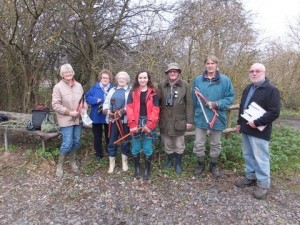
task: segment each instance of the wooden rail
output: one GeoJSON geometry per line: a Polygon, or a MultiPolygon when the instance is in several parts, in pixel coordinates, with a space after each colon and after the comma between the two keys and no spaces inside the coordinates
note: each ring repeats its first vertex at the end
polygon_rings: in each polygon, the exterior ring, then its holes
{"type": "MultiPolygon", "coordinates": [[[[223,132],[223,134],[227,135],[228,134],[232,132],[236,132],[236,128],[234,126],[233,128],[231,127],[232,119],[232,111],[238,110],[239,108],[239,104],[235,104],[237,105],[232,105],[227,111],[227,121],[226,128],[223,132]]],[[[187,131],[186,133],[185,131],[185,136],[191,136],[195,135],[195,131],[187,131]]]]}
{"type": "MultiPolygon", "coordinates": [[[[0,124],[0,130],[4,130],[4,147],[7,152],[8,148],[8,131],[12,131],[21,132],[38,136],[41,140],[42,144],[42,149],[45,150],[45,141],[53,139],[59,136],[59,132],[51,133],[47,133],[40,131],[29,131],[24,127],[15,127],[11,126],[3,125],[0,124]]],[[[232,132],[236,132],[236,128],[231,128],[232,116],[232,111],[240,109],[238,104],[236,105],[232,105],[227,111],[227,120],[226,129],[222,132],[226,135],[232,132]]],[[[0,112],[8,116],[10,120],[15,120],[26,121],[31,120],[32,114],[20,113],[1,111],[0,112]]],[[[185,136],[193,136],[195,135],[195,131],[187,131],[186,133],[185,131],[185,136]]],[[[91,128],[91,126],[84,126],[84,128],[91,128]]]]}

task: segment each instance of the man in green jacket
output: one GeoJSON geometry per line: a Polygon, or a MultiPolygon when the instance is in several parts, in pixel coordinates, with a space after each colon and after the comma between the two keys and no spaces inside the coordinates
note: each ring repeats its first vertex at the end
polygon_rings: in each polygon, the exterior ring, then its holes
{"type": "Polygon", "coordinates": [[[162,143],[165,151],[167,155],[167,161],[164,166],[164,170],[174,166],[174,158],[175,160],[175,171],[177,174],[181,174],[182,170],[181,164],[182,158],[185,148],[185,143],[184,134],[186,130],[192,128],[193,120],[193,108],[191,90],[187,82],[180,78],[181,70],[177,63],[170,63],[165,73],[167,75],[167,79],[160,83],[158,87],[161,95],[160,104],[161,109],[160,110],[159,124],[162,143]]]}

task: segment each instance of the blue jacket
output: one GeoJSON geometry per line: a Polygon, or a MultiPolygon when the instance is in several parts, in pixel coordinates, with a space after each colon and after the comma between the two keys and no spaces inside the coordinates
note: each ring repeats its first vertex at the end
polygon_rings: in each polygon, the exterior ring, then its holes
{"type": "MultiPolygon", "coordinates": [[[[209,129],[209,125],[207,123],[200,105],[197,98],[195,94],[195,88],[197,88],[205,98],[209,101],[217,101],[218,105],[217,111],[219,115],[217,118],[215,123],[212,129],[221,131],[226,129],[227,118],[226,113],[227,110],[233,103],[235,95],[233,86],[230,79],[226,76],[224,74],[220,74],[217,70],[214,78],[208,79],[206,70],[203,75],[199,75],[194,79],[192,87],[192,92],[194,111],[194,121],[196,128],[209,129]]],[[[206,105],[204,101],[202,103],[206,114],[210,123],[215,113],[206,105]]]]}
{"type": "MultiPolygon", "coordinates": [[[[102,123],[104,124],[106,123],[105,119],[106,117],[107,116],[102,113],[98,113],[98,108],[102,103],[102,106],[105,100],[105,94],[101,87],[99,81],[92,86],[86,94],[86,102],[91,106],[90,117],[95,125],[96,124],[102,123]],[[102,100],[98,103],[97,104],[97,99],[101,99],[102,100]]],[[[107,92],[113,87],[111,86],[113,85],[109,84],[110,86],[107,92]]]]}

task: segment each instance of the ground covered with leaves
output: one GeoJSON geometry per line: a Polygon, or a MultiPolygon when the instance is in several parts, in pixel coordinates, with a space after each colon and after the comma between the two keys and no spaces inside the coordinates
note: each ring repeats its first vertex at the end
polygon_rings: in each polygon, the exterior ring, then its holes
{"type": "Polygon", "coordinates": [[[20,151],[14,152],[2,152],[0,156],[0,224],[140,224],[278,224],[292,224],[299,225],[300,219],[300,178],[296,176],[292,178],[282,177],[273,179],[271,190],[266,200],[257,200],[252,197],[253,188],[238,189],[233,185],[238,176],[234,171],[224,171],[224,175],[218,179],[213,178],[209,172],[205,172],[202,177],[193,177],[188,170],[181,176],[175,176],[172,170],[165,173],[161,171],[156,159],[153,164],[153,177],[149,182],[132,179],[133,170],[132,161],[130,161],[130,171],[122,172],[119,158],[115,173],[111,175],[106,174],[108,162],[106,158],[101,162],[97,162],[85,155],[80,155],[81,172],[77,174],[72,173],[67,161],[64,166],[65,173],[62,179],[55,178],[55,163],[50,160],[42,161],[37,165],[28,160],[20,151]]]}
{"type": "MultiPolygon", "coordinates": [[[[117,158],[117,166],[114,174],[107,175],[108,163],[107,158],[97,162],[93,157],[91,134],[84,135],[82,146],[78,159],[80,167],[80,173],[76,174],[72,172],[67,159],[64,168],[64,176],[59,180],[55,175],[55,169],[57,158],[57,149],[60,143],[60,139],[47,143],[48,147],[46,153],[39,148],[40,141],[31,136],[16,133],[9,135],[10,150],[6,152],[0,148],[0,224],[109,224],[127,225],[132,224],[155,224],[159,225],[172,224],[288,224],[300,225],[300,185],[299,162],[294,162],[293,172],[290,171],[289,175],[280,172],[280,168],[276,168],[276,176],[272,177],[272,183],[270,192],[265,200],[257,200],[252,197],[253,187],[239,189],[234,186],[235,180],[242,175],[242,163],[229,164],[231,170],[225,167],[226,158],[233,156],[227,153],[235,147],[230,145],[240,144],[239,140],[235,142],[223,142],[224,146],[223,151],[221,168],[224,174],[221,178],[216,179],[206,170],[201,177],[194,177],[192,172],[196,164],[196,159],[190,150],[186,154],[183,160],[184,173],[180,176],[175,175],[173,169],[166,171],[161,170],[165,155],[157,150],[152,165],[152,177],[150,181],[137,180],[133,179],[133,163],[131,158],[129,162],[130,166],[129,172],[122,172],[121,167],[120,157],[117,158]]],[[[285,157],[272,154],[273,158],[279,157],[280,161],[285,157]]],[[[288,135],[283,128],[281,136],[288,135]]],[[[190,141],[187,145],[187,150],[192,148],[190,141]]],[[[275,145],[276,152],[281,152],[275,145]]],[[[276,140],[280,141],[275,132],[276,140]]],[[[0,145],[3,145],[1,137],[0,145]]],[[[293,138],[297,135],[293,133],[293,138]]]]}

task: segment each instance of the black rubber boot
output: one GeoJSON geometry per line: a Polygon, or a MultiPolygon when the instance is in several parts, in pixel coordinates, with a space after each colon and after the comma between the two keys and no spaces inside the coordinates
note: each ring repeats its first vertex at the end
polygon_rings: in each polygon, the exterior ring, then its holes
{"type": "Polygon", "coordinates": [[[141,175],[140,162],[140,153],[135,156],[134,157],[134,166],[135,170],[134,174],[134,178],[139,179],[140,179],[141,175]]]}
{"type": "Polygon", "coordinates": [[[151,163],[152,157],[153,156],[145,156],[145,166],[143,179],[145,180],[149,180],[150,176],[151,163]]]}
{"type": "Polygon", "coordinates": [[[170,168],[174,166],[174,153],[170,154],[167,154],[167,160],[163,168],[163,170],[169,169],[170,168]]]}
{"type": "Polygon", "coordinates": [[[176,174],[180,175],[182,172],[182,165],[181,167],[182,157],[184,155],[180,154],[177,154],[177,153],[175,154],[176,158],[175,171],[176,174]]]}

